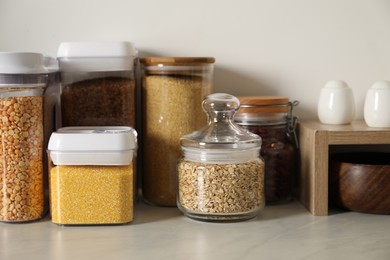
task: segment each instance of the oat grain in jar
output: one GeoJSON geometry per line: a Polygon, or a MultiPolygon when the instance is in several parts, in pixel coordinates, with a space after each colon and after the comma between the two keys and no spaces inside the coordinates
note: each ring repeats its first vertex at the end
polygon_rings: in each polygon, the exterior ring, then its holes
{"type": "Polygon", "coordinates": [[[212,87],[214,58],[205,58],[197,57],[189,58],[167,57],[150,57],[141,59],[143,66],[142,103],[143,121],[142,186],[143,198],[150,204],[162,206],[176,206],[176,167],[180,154],[180,137],[201,127],[207,122],[206,117],[202,110],[201,103],[206,96],[211,93],[212,87]]]}
{"type": "Polygon", "coordinates": [[[1,115],[0,126],[0,221],[9,222],[21,222],[37,220],[43,217],[46,212],[47,206],[44,194],[44,166],[43,162],[44,130],[43,96],[47,85],[47,71],[43,64],[43,55],[36,53],[0,53],[0,111],[1,115]]]}
{"type": "Polygon", "coordinates": [[[261,155],[264,159],[265,163],[265,196],[267,205],[285,203],[291,201],[293,196],[293,186],[296,173],[297,163],[297,149],[298,143],[295,130],[297,121],[297,117],[293,116],[292,111],[294,106],[298,105],[298,101],[290,102],[287,97],[275,96],[249,96],[247,97],[239,97],[241,105],[235,117],[235,122],[243,128],[262,137],[263,145],[262,143],[261,155]]]}
{"type": "Polygon", "coordinates": [[[178,165],[178,194],[177,203],[180,210],[187,216],[196,220],[220,222],[245,220],[255,217],[264,206],[264,163],[260,155],[261,138],[257,135],[245,131],[233,122],[233,116],[239,107],[239,102],[237,98],[228,94],[217,93],[208,96],[203,103],[203,108],[208,115],[209,121],[207,126],[181,138],[183,156],[178,165]]]}

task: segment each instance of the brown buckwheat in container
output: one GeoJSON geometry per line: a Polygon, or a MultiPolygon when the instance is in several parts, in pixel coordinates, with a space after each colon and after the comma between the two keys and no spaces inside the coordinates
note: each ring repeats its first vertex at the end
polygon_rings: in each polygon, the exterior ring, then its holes
{"type": "Polygon", "coordinates": [[[136,121],[136,103],[135,64],[137,55],[137,51],[130,42],[63,42],[59,47],[57,56],[61,72],[62,88],[61,98],[62,120],[62,126],[126,126],[135,127],[136,121]]]}
{"type": "Polygon", "coordinates": [[[47,85],[47,72],[43,64],[43,55],[36,53],[0,53],[0,111],[1,115],[0,126],[0,221],[7,222],[21,222],[37,220],[43,217],[47,208],[44,192],[45,188],[44,181],[43,149],[44,143],[43,95],[47,85]]]}
{"type": "Polygon", "coordinates": [[[202,110],[201,103],[206,96],[211,93],[212,87],[214,58],[208,57],[147,57],[139,60],[143,66],[142,91],[142,100],[143,136],[142,155],[143,159],[142,170],[142,190],[144,200],[151,204],[161,206],[176,206],[176,164],[181,155],[180,144],[180,137],[196,130],[207,122],[206,117],[202,110]]]}

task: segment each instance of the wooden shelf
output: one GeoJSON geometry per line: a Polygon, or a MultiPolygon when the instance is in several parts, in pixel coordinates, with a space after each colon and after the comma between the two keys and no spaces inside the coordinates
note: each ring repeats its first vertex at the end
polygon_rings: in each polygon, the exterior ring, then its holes
{"type": "Polygon", "coordinates": [[[324,216],[328,215],[328,169],[329,145],[369,145],[390,144],[390,128],[376,128],[368,127],[364,121],[355,121],[347,125],[329,125],[323,124],[318,121],[300,121],[299,126],[300,158],[301,162],[299,196],[300,200],[307,209],[315,216],[324,216]]]}

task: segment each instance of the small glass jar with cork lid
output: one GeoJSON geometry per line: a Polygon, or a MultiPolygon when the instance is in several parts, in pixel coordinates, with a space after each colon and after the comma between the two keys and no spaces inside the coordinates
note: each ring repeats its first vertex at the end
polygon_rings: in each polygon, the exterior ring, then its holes
{"type": "Polygon", "coordinates": [[[264,206],[264,163],[260,155],[261,139],[258,135],[247,132],[233,122],[233,117],[239,106],[239,100],[234,96],[223,93],[216,93],[208,96],[203,102],[203,109],[208,115],[209,122],[207,126],[181,138],[181,144],[183,156],[178,165],[178,194],[177,203],[179,208],[186,216],[198,220],[220,222],[238,221],[245,220],[255,217],[264,206]]]}
{"type": "Polygon", "coordinates": [[[287,97],[277,96],[248,96],[246,97],[238,97],[241,104],[240,108],[235,116],[235,122],[243,128],[262,137],[263,144],[261,151],[261,155],[264,159],[265,163],[265,197],[267,205],[285,203],[291,201],[293,194],[294,181],[297,165],[297,156],[296,151],[298,147],[298,143],[295,130],[298,118],[292,115],[293,107],[298,105],[299,101],[290,102],[287,97]]]}
{"type": "Polygon", "coordinates": [[[51,199],[51,215],[53,223],[61,225],[84,225],[117,224],[130,223],[133,219],[135,187],[134,163],[137,147],[136,131],[131,127],[109,126],[107,127],[65,127],[59,129],[51,135],[48,146],[50,191],[51,199]]]}

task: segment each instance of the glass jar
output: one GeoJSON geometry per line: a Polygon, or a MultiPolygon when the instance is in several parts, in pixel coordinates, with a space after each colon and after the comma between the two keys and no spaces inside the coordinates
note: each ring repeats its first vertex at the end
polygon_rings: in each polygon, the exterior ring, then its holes
{"type": "Polygon", "coordinates": [[[51,199],[51,215],[53,223],[63,225],[88,225],[111,224],[122,224],[132,222],[134,213],[134,159],[137,147],[136,131],[129,127],[67,127],[59,129],[51,135],[48,146],[50,191],[51,199]]]}
{"type": "Polygon", "coordinates": [[[199,220],[220,222],[245,220],[255,217],[264,206],[264,163],[260,155],[261,138],[257,135],[248,132],[233,123],[233,117],[239,106],[239,100],[234,96],[223,93],[216,93],[208,96],[203,103],[203,108],[208,115],[209,122],[207,126],[197,131],[182,137],[181,142],[183,156],[178,165],[178,193],[177,204],[180,210],[188,217],[199,220]]]}
{"type": "Polygon", "coordinates": [[[261,155],[264,159],[265,163],[265,196],[267,205],[283,203],[291,201],[293,194],[293,188],[297,165],[297,156],[296,152],[298,145],[295,129],[298,118],[292,115],[292,110],[294,106],[298,105],[298,101],[290,102],[287,97],[269,96],[249,96],[247,97],[239,97],[241,106],[235,117],[235,122],[242,127],[253,133],[261,136],[263,141],[261,155]]]}
{"type": "Polygon", "coordinates": [[[126,126],[135,127],[136,123],[136,101],[135,64],[137,55],[137,51],[130,42],[64,42],[59,46],[57,58],[58,59],[61,72],[62,88],[61,98],[62,120],[62,126],[126,126]]]}
{"type": "Polygon", "coordinates": [[[202,100],[212,91],[213,69],[214,58],[202,58],[149,57],[140,60],[143,65],[142,103],[143,121],[142,184],[143,199],[150,204],[162,206],[176,206],[176,167],[180,154],[180,137],[201,127],[207,122],[201,106],[202,100]]]}
{"type": "Polygon", "coordinates": [[[43,62],[43,56],[38,53],[0,53],[0,111],[1,115],[0,126],[0,215],[0,221],[9,222],[21,222],[37,220],[43,217],[47,209],[47,201],[44,195],[44,167],[43,158],[44,136],[44,114],[43,110],[44,102],[44,93],[47,86],[47,72],[43,62]]]}

